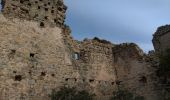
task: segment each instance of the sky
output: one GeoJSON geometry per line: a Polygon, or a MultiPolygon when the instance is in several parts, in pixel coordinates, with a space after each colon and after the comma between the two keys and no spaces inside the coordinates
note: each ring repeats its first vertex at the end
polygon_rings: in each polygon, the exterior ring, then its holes
{"type": "Polygon", "coordinates": [[[170,24],[170,0],[65,0],[65,4],[68,6],[66,18],[66,22],[65,23],[71,27],[73,37],[78,40],[82,40],[85,38],[92,38],[97,36],[99,38],[108,40],[115,44],[117,44],[127,42],[133,42],[137,44],[146,52],[150,51],[148,50],[153,50],[152,40],[152,36],[158,27],[163,25],[170,24]]]}

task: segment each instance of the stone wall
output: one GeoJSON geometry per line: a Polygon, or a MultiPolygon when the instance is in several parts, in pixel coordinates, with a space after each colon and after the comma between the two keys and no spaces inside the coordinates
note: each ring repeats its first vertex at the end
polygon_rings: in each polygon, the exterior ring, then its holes
{"type": "Polygon", "coordinates": [[[91,85],[95,86],[96,92],[99,92],[99,94],[104,96],[107,95],[111,95],[116,86],[115,80],[116,80],[115,74],[115,70],[113,65],[112,54],[112,49],[113,45],[112,44],[104,43],[95,39],[88,39],[90,40],[86,40],[81,43],[80,53],[79,56],[80,54],[79,68],[78,66],[80,73],[85,73],[80,75],[82,76],[80,77],[86,77],[90,79],[89,81],[91,81],[91,85]],[[97,83],[95,82],[96,80],[97,82],[97,83]]]}
{"type": "Polygon", "coordinates": [[[123,86],[122,85],[130,91],[132,91],[132,92],[145,97],[145,100],[160,100],[158,97],[158,93],[156,89],[155,91],[155,85],[157,81],[155,81],[155,69],[150,62],[153,60],[151,58],[149,62],[148,55],[144,54],[143,52],[136,44],[132,43],[125,43],[116,46],[113,48],[114,58],[114,65],[116,69],[117,77],[117,82],[119,86],[123,86]]]}
{"type": "Polygon", "coordinates": [[[5,17],[12,18],[17,18],[29,20],[33,20],[39,22],[42,27],[49,25],[52,26],[62,26],[64,24],[65,14],[67,7],[63,4],[63,0],[2,0],[3,9],[2,11],[5,17]]]}
{"type": "Polygon", "coordinates": [[[18,19],[13,19],[12,21],[7,19],[2,15],[0,15],[0,51],[1,49],[0,55],[1,59],[0,60],[0,100],[49,100],[48,94],[51,94],[51,90],[59,87],[64,85],[64,83],[67,83],[67,78],[75,78],[79,76],[72,66],[72,62],[69,58],[69,54],[68,53],[61,34],[62,30],[58,27],[52,28],[49,27],[43,28],[38,27],[36,22],[27,21],[18,19]]]}
{"type": "MultiPolygon", "coordinates": [[[[51,92],[52,89],[58,89],[63,85],[72,87],[76,86],[80,90],[84,89],[88,91],[96,94],[96,100],[108,100],[114,90],[118,89],[120,85],[124,85],[127,89],[144,97],[148,100],[159,100],[158,93],[155,89],[155,67],[157,64],[151,54],[149,55],[144,54],[142,50],[134,43],[127,43],[115,45],[108,41],[97,38],[91,39],[86,39],[83,41],[74,40],[71,34],[71,29],[67,26],[63,24],[64,22],[66,6],[64,5],[62,0],[2,0],[3,4],[3,15],[0,13],[0,58],[0,100],[50,100],[48,96],[51,92]],[[36,24],[39,23],[39,26],[36,24]]],[[[165,26],[158,29],[154,36],[153,41],[157,53],[169,46],[169,26],[165,26]]]]}
{"type": "Polygon", "coordinates": [[[162,26],[158,28],[156,32],[155,32],[153,36],[153,41],[152,39],[154,47],[156,52],[159,54],[163,53],[164,52],[168,49],[170,49],[170,25],[164,25],[166,26],[162,26]]]}

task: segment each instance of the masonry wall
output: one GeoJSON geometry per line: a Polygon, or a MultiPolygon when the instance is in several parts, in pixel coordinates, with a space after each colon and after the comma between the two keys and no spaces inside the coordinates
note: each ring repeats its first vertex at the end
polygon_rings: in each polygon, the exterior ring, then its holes
{"type": "Polygon", "coordinates": [[[156,74],[156,70],[154,67],[155,63],[156,64],[153,60],[153,58],[149,58],[151,57],[147,55],[143,53],[143,52],[136,44],[132,43],[128,44],[129,43],[126,43],[118,45],[117,46],[113,48],[114,58],[114,65],[116,69],[118,86],[120,87],[123,86],[130,91],[135,94],[137,94],[144,97],[145,99],[146,100],[160,100],[159,91],[156,86],[157,82],[156,74]]]}
{"type": "Polygon", "coordinates": [[[164,25],[166,26],[162,26],[158,28],[156,32],[155,32],[153,36],[153,41],[152,39],[154,47],[156,52],[159,54],[166,52],[167,49],[170,49],[170,25],[164,25]]]}
{"type": "Polygon", "coordinates": [[[62,32],[61,28],[56,27],[54,28],[47,27],[43,28],[38,27],[36,22],[24,21],[17,19],[10,20],[6,19],[3,15],[0,15],[0,51],[1,49],[0,55],[1,59],[0,60],[0,100],[49,100],[49,94],[51,94],[51,90],[56,88],[58,89],[65,84],[68,77],[73,79],[79,76],[72,66],[72,63],[69,57],[66,46],[64,44],[61,33],[62,32]]]}
{"type": "Polygon", "coordinates": [[[17,18],[29,20],[33,20],[39,22],[40,26],[44,27],[45,26],[51,26],[53,27],[57,25],[58,26],[62,26],[64,23],[65,16],[65,12],[67,8],[63,3],[63,0],[2,0],[3,3],[2,4],[4,7],[2,11],[5,16],[5,17],[12,18],[17,18]]]}

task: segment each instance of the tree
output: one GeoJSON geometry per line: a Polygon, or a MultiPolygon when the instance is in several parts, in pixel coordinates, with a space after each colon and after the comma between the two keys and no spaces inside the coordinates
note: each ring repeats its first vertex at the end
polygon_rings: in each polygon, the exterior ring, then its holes
{"type": "Polygon", "coordinates": [[[50,95],[51,99],[52,100],[92,100],[92,99],[94,95],[89,93],[90,92],[84,91],[86,90],[81,91],[77,91],[76,88],[72,87],[74,88],[61,87],[59,91],[53,90],[51,96],[50,95]]]}

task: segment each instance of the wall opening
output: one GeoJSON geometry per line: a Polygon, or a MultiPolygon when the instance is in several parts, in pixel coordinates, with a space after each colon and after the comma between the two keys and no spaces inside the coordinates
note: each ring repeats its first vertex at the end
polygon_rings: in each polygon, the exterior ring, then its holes
{"type": "Polygon", "coordinates": [[[52,77],[56,76],[54,75],[56,74],[51,74],[52,77]]]}
{"type": "Polygon", "coordinates": [[[143,83],[147,83],[147,78],[144,76],[140,77],[140,78],[139,82],[143,83]]]}
{"type": "Polygon", "coordinates": [[[74,54],[74,58],[75,60],[79,60],[80,58],[80,57],[79,53],[75,52],[74,54]]]}
{"type": "Polygon", "coordinates": [[[89,79],[90,84],[91,83],[94,82],[94,79],[89,79]]]}
{"type": "Polygon", "coordinates": [[[65,81],[68,81],[70,79],[66,78],[65,81]]]}
{"type": "Polygon", "coordinates": [[[41,76],[46,76],[46,73],[45,72],[41,72],[41,76]]]}
{"type": "Polygon", "coordinates": [[[30,57],[32,58],[36,55],[34,53],[30,53],[30,57]]]}
{"type": "Polygon", "coordinates": [[[15,81],[21,81],[22,80],[22,76],[20,75],[16,75],[15,77],[15,81]]]}
{"type": "Polygon", "coordinates": [[[44,27],[44,25],[45,27],[44,22],[40,22],[40,27],[44,27]]]}

